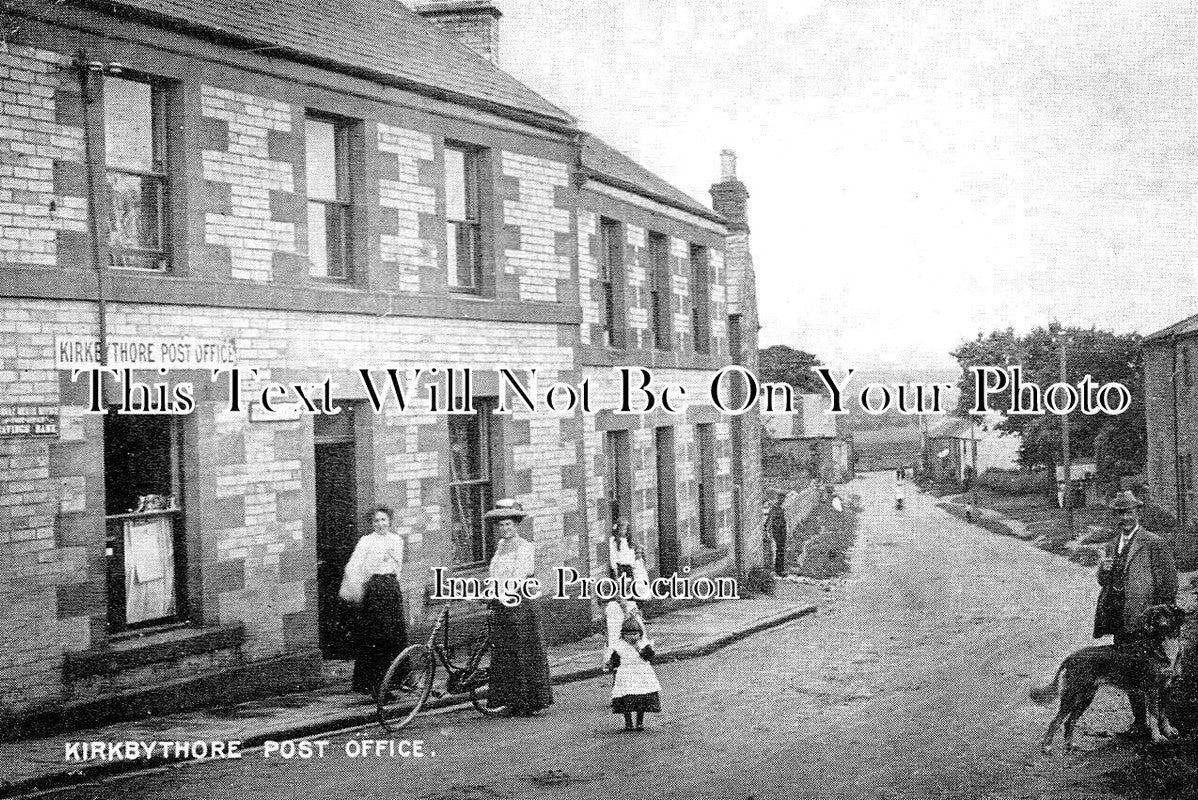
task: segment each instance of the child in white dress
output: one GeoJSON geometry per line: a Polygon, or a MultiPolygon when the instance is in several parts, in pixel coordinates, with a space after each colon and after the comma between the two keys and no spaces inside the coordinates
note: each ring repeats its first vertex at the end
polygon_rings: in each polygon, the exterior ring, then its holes
{"type": "Polygon", "coordinates": [[[642,618],[634,603],[610,601],[605,610],[608,635],[608,657],[604,667],[615,672],[611,696],[613,713],[624,715],[625,730],[643,730],[644,713],[660,713],[660,684],[650,663],[655,655],[653,641],[647,638],[642,618]]]}

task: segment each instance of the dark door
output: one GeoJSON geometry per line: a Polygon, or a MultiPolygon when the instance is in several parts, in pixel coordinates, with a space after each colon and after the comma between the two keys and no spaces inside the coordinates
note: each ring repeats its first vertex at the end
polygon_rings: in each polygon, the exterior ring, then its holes
{"type": "Polygon", "coordinates": [[[320,647],[325,658],[351,658],[350,626],[353,609],[339,599],[339,589],[344,570],[358,538],[357,522],[354,443],[350,441],[318,441],[315,448],[315,482],[317,554],[318,604],[320,647]]]}
{"type": "Polygon", "coordinates": [[[677,516],[675,486],[676,477],[675,472],[674,431],[669,427],[658,427],[655,432],[656,476],[657,487],[658,575],[667,577],[677,572],[679,549],[676,524],[677,516]]]}

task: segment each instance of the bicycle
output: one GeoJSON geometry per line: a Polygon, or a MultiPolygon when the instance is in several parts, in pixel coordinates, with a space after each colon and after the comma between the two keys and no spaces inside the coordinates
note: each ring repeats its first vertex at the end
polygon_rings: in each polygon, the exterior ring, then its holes
{"type": "Polygon", "coordinates": [[[395,732],[406,726],[419,714],[430,695],[440,698],[446,694],[469,694],[473,706],[485,716],[499,716],[507,713],[508,706],[488,706],[483,690],[489,685],[490,665],[483,666],[482,661],[491,649],[491,619],[488,615],[485,631],[470,644],[468,657],[462,667],[453,662],[449,640],[449,619],[450,609],[448,605],[440,612],[425,644],[414,644],[404,649],[391,663],[379,687],[376,703],[379,723],[387,732],[395,732]],[[447,674],[444,692],[433,690],[433,684],[439,660],[447,674]],[[410,701],[413,705],[405,713],[403,709],[410,701]],[[439,632],[444,641],[437,641],[439,632]]]}

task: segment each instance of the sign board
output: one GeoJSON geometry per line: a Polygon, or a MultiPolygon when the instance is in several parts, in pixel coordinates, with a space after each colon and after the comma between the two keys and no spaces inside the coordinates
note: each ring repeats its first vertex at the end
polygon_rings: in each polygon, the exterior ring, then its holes
{"type": "Polygon", "coordinates": [[[297,402],[273,402],[269,411],[258,402],[251,403],[248,408],[250,422],[271,422],[294,421],[301,419],[301,403],[297,402]]]}
{"type": "Polygon", "coordinates": [[[59,418],[57,406],[2,404],[0,408],[0,438],[20,438],[57,437],[59,433],[59,418]]]}
{"type": "MultiPolygon", "coordinates": [[[[108,358],[107,366],[115,368],[154,369],[210,369],[237,364],[236,347],[230,342],[182,337],[109,337],[107,341],[108,358]]],[[[57,336],[55,340],[55,361],[57,369],[81,369],[99,366],[100,342],[94,338],[78,336],[57,336]]]]}

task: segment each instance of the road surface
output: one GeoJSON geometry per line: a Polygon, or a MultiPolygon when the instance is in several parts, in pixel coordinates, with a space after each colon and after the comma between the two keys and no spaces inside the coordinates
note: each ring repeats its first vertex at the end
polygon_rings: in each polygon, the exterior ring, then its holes
{"type": "Polygon", "coordinates": [[[497,798],[891,798],[1054,798],[1107,796],[1100,773],[1135,756],[1096,732],[1125,728],[1131,719],[1123,695],[1102,694],[1079,726],[1080,755],[1044,757],[1036,745],[1053,712],[1029,703],[1028,688],[1049,678],[1063,656],[1088,642],[1096,586],[1091,571],[1017,540],[981,531],[937,509],[935,499],[908,489],[904,511],[894,511],[893,478],[877,472],[854,482],[844,493],[860,495],[865,509],[848,576],[834,583],[820,612],[740,642],[709,657],[659,666],[664,713],[650,716],[645,733],[626,734],[608,708],[610,677],[556,687],[556,703],[547,715],[530,719],[484,719],[467,710],[421,718],[401,737],[422,742],[424,757],[346,756],[346,739],[381,738],[378,728],[329,737],[325,758],[283,760],[252,751],[241,760],[186,765],[57,793],[62,798],[161,798],[225,796],[324,800],[329,797],[463,800],[497,798]]]}

